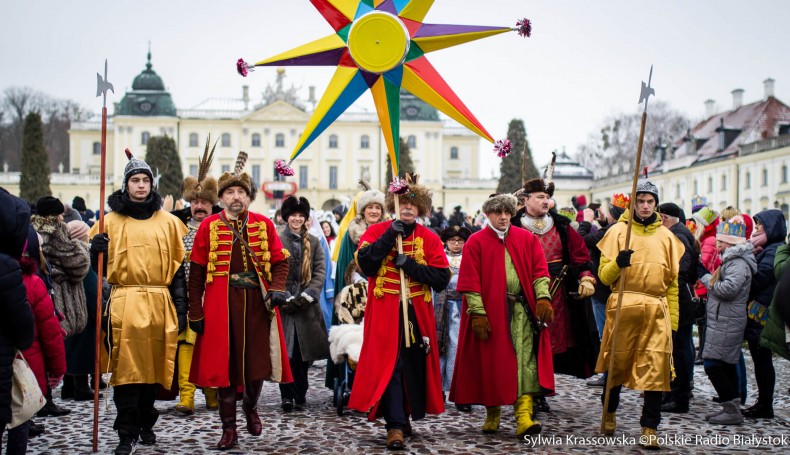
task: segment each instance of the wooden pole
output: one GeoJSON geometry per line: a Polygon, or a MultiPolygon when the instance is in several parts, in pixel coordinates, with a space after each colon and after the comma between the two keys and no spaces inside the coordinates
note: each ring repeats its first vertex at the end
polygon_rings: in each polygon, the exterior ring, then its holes
{"type": "MultiPolygon", "coordinates": [[[[409,322],[408,317],[409,288],[405,274],[403,270],[399,268],[401,293],[400,292],[403,321],[405,345],[408,349],[411,346],[410,333],[408,325],[409,322]]],[[[400,220],[400,214],[399,195],[394,193],[394,202],[396,219],[400,220]]],[[[398,233],[397,240],[398,253],[403,254],[403,237],[398,233]]],[[[396,175],[394,169],[392,174],[396,175]]]]}
{"type": "MultiPolygon", "coordinates": [[[[609,353],[609,364],[607,370],[608,377],[606,381],[604,400],[600,429],[601,433],[605,433],[605,418],[608,411],[608,406],[610,397],[612,378],[612,372],[614,372],[616,335],[618,330],[622,307],[624,288],[628,268],[624,268],[621,272],[618,282],[618,293],[616,310],[614,324],[612,331],[611,342],[609,353]]],[[[646,121],[646,112],[643,112],[641,119],[640,133],[632,183],[631,194],[628,210],[628,217],[627,230],[624,250],[629,250],[633,223],[634,207],[636,199],[635,195],[641,164],[641,158],[646,121]]]]}
{"type": "MultiPolygon", "coordinates": [[[[102,296],[103,292],[102,279],[104,272],[104,253],[98,253],[97,276],[97,287],[95,333],[94,386],[93,432],[93,444],[92,448],[94,453],[98,451],[98,433],[99,395],[99,385],[101,377],[100,370],[101,342],[102,296]]],[[[103,235],[104,231],[105,179],[106,181],[106,140],[107,118],[107,109],[105,104],[102,109],[101,155],[100,162],[100,200],[98,221],[99,225],[98,233],[103,235]]]]}
{"type": "Polygon", "coordinates": [[[526,151],[527,149],[526,144],[525,142],[524,148],[522,152],[521,175],[521,184],[522,188],[526,185],[527,179],[526,151]]]}

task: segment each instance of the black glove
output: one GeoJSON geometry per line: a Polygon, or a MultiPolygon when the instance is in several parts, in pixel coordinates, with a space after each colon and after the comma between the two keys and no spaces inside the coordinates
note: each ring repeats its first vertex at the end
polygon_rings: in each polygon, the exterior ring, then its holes
{"type": "Polygon", "coordinates": [[[395,257],[394,261],[394,265],[398,268],[404,268],[404,266],[408,263],[410,259],[407,255],[403,254],[399,254],[395,257]]]}
{"type": "Polygon", "coordinates": [[[98,234],[93,237],[91,241],[90,248],[90,253],[107,253],[108,249],[108,244],[110,240],[106,233],[98,234]]]}
{"type": "Polygon", "coordinates": [[[284,304],[286,300],[286,293],[282,291],[272,291],[270,292],[271,298],[271,305],[274,307],[278,307],[284,304]]]}
{"type": "Polygon", "coordinates": [[[187,327],[187,316],[184,314],[179,314],[178,317],[178,332],[180,333],[184,331],[187,327]]]}
{"type": "Polygon", "coordinates": [[[407,227],[406,223],[401,220],[396,219],[392,222],[391,227],[392,231],[397,235],[401,235],[402,237],[406,237],[406,233],[407,227]]]}
{"type": "Polygon", "coordinates": [[[621,269],[628,267],[630,267],[631,263],[631,255],[633,254],[633,250],[623,250],[619,252],[616,260],[617,266],[621,269]]]}
{"type": "Polygon", "coordinates": [[[190,320],[188,323],[190,329],[196,333],[202,335],[204,332],[204,319],[200,319],[202,320],[194,321],[190,320]]]}

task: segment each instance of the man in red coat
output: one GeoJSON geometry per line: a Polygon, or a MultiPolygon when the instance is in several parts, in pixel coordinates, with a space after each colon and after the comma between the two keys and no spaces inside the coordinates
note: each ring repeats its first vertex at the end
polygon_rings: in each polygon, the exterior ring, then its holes
{"type": "Polygon", "coordinates": [[[514,404],[517,423],[516,433],[519,438],[541,432],[541,423],[532,420],[533,394],[540,392],[550,394],[554,393],[554,378],[549,331],[543,327],[554,319],[549,296],[549,273],[540,245],[534,235],[525,230],[510,226],[510,219],[516,211],[517,197],[507,194],[492,196],[482,205],[489,222],[487,227],[469,237],[460,267],[457,290],[463,294],[461,328],[455,368],[449,400],[462,404],[484,404],[487,415],[483,427],[483,433],[494,433],[499,430],[501,406],[514,404]]]}
{"type": "MultiPolygon", "coordinates": [[[[371,420],[382,415],[386,422],[388,449],[404,449],[404,435],[411,436],[410,414],[412,420],[419,420],[426,414],[440,414],[444,409],[431,288],[439,292],[446,287],[450,278],[449,266],[440,238],[429,229],[416,223],[416,217],[430,214],[431,196],[428,188],[418,184],[415,175],[407,192],[398,196],[400,204],[399,219],[373,225],[362,235],[357,252],[357,262],[368,278],[368,296],[364,325],[364,338],[348,407],[361,412],[368,412],[371,420]],[[401,303],[400,269],[405,272],[409,290],[408,321],[404,321],[401,303]],[[411,346],[406,349],[404,337],[404,322],[408,325],[411,346]],[[403,240],[403,254],[398,254],[396,242],[399,235],[403,240]]],[[[387,209],[394,214],[394,196],[390,192],[386,198],[387,209]]]]}
{"type": "Polygon", "coordinates": [[[252,180],[248,174],[240,172],[244,162],[237,161],[236,172],[223,174],[218,181],[218,195],[225,208],[222,212],[208,217],[201,223],[195,236],[190,258],[189,291],[189,327],[197,333],[189,380],[200,387],[218,387],[219,411],[223,432],[217,448],[223,451],[237,446],[236,417],[236,398],[238,389],[244,389],[242,405],[249,433],[255,436],[261,435],[262,425],[256,408],[264,380],[287,383],[292,381],[279,311],[268,307],[259,283],[262,282],[275,307],[285,302],[284,288],[288,271],[288,252],[282,246],[272,221],[264,216],[247,210],[254,194],[252,180]],[[243,240],[239,240],[233,230],[239,233],[243,240]]]}

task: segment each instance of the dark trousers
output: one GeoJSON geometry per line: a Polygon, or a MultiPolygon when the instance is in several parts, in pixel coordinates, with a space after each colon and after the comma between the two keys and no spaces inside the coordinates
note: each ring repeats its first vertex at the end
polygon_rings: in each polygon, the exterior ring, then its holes
{"type": "Polygon", "coordinates": [[[408,419],[404,405],[404,386],[402,372],[402,366],[403,362],[401,358],[402,349],[398,354],[392,376],[381,398],[379,405],[386,423],[385,426],[387,430],[392,429],[397,429],[404,430],[408,425],[408,419]]]}
{"type": "MultiPolygon", "coordinates": [[[[27,452],[28,438],[28,432],[31,421],[30,420],[12,429],[7,430],[8,436],[6,447],[6,455],[23,455],[27,452]]],[[[0,432],[0,439],[1,441],[3,433],[7,431],[4,425],[0,432]]],[[[0,453],[2,453],[2,446],[0,446],[0,453]]]]}
{"type": "MultiPolygon", "coordinates": [[[[661,419],[661,411],[662,391],[644,391],[644,399],[640,421],[641,427],[648,428],[657,429],[661,419]]],[[[622,386],[618,385],[611,388],[609,401],[608,412],[616,412],[619,405],[622,386]]],[[[601,401],[603,405],[605,398],[606,384],[601,395],[601,401]]],[[[608,377],[605,378],[608,382],[608,377]]]]}
{"type": "Polygon", "coordinates": [[[738,385],[741,399],[741,403],[746,403],[748,393],[747,382],[747,373],[744,354],[742,349],[740,355],[739,362],[736,366],[736,370],[738,377],[738,385]]]}
{"type": "Polygon", "coordinates": [[[119,434],[138,439],[141,429],[152,429],[160,414],[153,406],[159,393],[160,384],[127,384],[114,387],[113,400],[117,410],[117,415],[113,427],[119,434]]]}
{"type": "Polygon", "coordinates": [[[753,360],[756,380],[758,387],[758,394],[757,403],[773,410],[773,399],[775,384],[775,372],[772,360],[772,351],[759,346],[759,341],[748,341],[749,349],[753,360]]]}
{"type": "Polygon", "coordinates": [[[291,370],[294,381],[292,383],[279,385],[282,399],[292,399],[300,404],[304,403],[308,387],[308,375],[309,363],[302,360],[298,337],[295,335],[293,354],[289,360],[291,370]]]}
{"type": "Polygon", "coordinates": [[[673,333],[673,355],[676,377],[671,383],[670,401],[674,402],[682,406],[687,406],[689,402],[690,386],[693,376],[694,356],[695,354],[693,345],[692,324],[679,326],[678,331],[673,333]]]}
{"type": "Polygon", "coordinates": [[[704,362],[704,369],[722,402],[730,401],[740,397],[738,380],[738,376],[736,370],[736,365],[717,360],[707,359],[704,362]]]}
{"type": "Polygon", "coordinates": [[[698,349],[696,355],[696,359],[702,359],[702,355],[704,348],[705,339],[705,335],[707,323],[706,317],[701,318],[697,320],[698,333],[699,337],[698,349]]]}

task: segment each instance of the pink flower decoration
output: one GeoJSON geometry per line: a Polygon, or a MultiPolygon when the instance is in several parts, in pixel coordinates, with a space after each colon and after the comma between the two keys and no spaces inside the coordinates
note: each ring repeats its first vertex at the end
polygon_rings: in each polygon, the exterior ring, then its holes
{"type": "Polygon", "coordinates": [[[523,37],[530,37],[532,30],[532,25],[530,20],[526,18],[517,21],[516,28],[519,35],[523,37]]]}
{"type": "Polygon", "coordinates": [[[501,139],[496,141],[494,148],[494,150],[497,154],[498,157],[503,158],[507,156],[511,153],[512,149],[511,142],[507,139],[501,139]]]}
{"type": "Polygon", "coordinates": [[[290,165],[290,161],[286,162],[285,160],[275,160],[275,167],[276,171],[279,175],[286,176],[293,176],[295,173],[294,169],[290,165]]]}
{"type": "Polygon", "coordinates": [[[236,67],[237,71],[241,76],[246,77],[250,71],[254,71],[254,65],[251,65],[246,62],[241,58],[236,62],[236,67]]]}
{"type": "Polygon", "coordinates": [[[391,193],[396,194],[402,194],[406,193],[409,189],[409,185],[406,180],[396,176],[390,185],[389,189],[391,193]]]}

